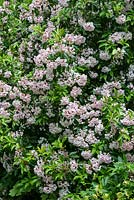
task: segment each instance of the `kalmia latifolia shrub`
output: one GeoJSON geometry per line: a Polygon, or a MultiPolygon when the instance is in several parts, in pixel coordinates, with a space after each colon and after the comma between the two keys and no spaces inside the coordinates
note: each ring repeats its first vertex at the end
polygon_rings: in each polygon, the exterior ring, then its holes
{"type": "Polygon", "coordinates": [[[6,1],[0,0],[0,200],[123,200],[134,200],[134,194],[134,4],[133,0],[43,0],[14,0],[6,1]]]}

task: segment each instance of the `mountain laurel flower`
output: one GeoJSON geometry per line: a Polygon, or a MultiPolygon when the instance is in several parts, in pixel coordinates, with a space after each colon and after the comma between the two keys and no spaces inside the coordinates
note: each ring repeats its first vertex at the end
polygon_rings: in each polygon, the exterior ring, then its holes
{"type": "Polygon", "coordinates": [[[108,164],[112,162],[112,159],[110,155],[105,153],[102,153],[98,155],[98,159],[100,164],[103,163],[104,163],[108,164]]]}
{"type": "Polygon", "coordinates": [[[119,48],[115,49],[114,55],[114,59],[117,59],[115,60],[119,59],[123,60],[124,56],[126,53],[125,49],[122,48],[122,49],[118,47],[119,48]]]}
{"type": "Polygon", "coordinates": [[[89,56],[94,54],[98,51],[96,51],[92,48],[85,48],[85,50],[84,48],[81,54],[81,55],[85,57],[89,57],[89,56]]]}
{"type": "Polygon", "coordinates": [[[47,194],[54,193],[52,192],[56,191],[57,187],[56,184],[49,184],[43,188],[43,192],[47,194]]]}
{"type": "Polygon", "coordinates": [[[120,24],[121,25],[125,23],[126,21],[126,16],[123,14],[119,16],[116,18],[116,23],[120,24]]]}
{"type": "Polygon", "coordinates": [[[10,4],[10,2],[8,1],[4,1],[3,3],[3,7],[8,7],[10,4]]]}
{"type": "Polygon", "coordinates": [[[87,110],[85,106],[80,106],[78,110],[77,109],[77,114],[80,115],[86,114],[87,112],[87,110]]]}
{"type": "Polygon", "coordinates": [[[46,71],[44,70],[38,70],[36,69],[33,75],[34,79],[37,80],[41,80],[46,73],[46,71]]]}
{"type": "Polygon", "coordinates": [[[95,27],[93,23],[94,22],[86,22],[88,23],[84,23],[83,26],[84,30],[91,32],[94,31],[95,27]]]}
{"type": "Polygon", "coordinates": [[[92,168],[92,166],[88,164],[85,164],[85,168],[88,175],[89,173],[91,175],[93,173],[92,168]]]}
{"type": "Polygon", "coordinates": [[[128,162],[130,162],[134,163],[134,155],[132,155],[129,153],[127,153],[126,156],[128,162]]]}
{"type": "Polygon", "coordinates": [[[17,95],[15,94],[17,93],[15,93],[11,91],[10,91],[8,95],[9,99],[15,99],[17,95]]]}
{"type": "Polygon", "coordinates": [[[67,67],[68,65],[67,60],[65,59],[61,59],[59,56],[55,61],[55,64],[56,62],[57,66],[60,65],[60,66],[67,67]]]}
{"type": "Polygon", "coordinates": [[[132,135],[131,141],[134,145],[134,135],[132,135]]]}
{"type": "Polygon", "coordinates": [[[96,96],[92,94],[92,96],[91,94],[89,99],[90,101],[91,102],[93,103],[97,101],[97,97],[96,96]]]}
{"type": "Polygon", "coordinates": [[[80,57],[79,58],[78,56],[77,61],[80,66],[86,65],[88,62],[86,58],[82,56],[80,57]]]}
{"type": "Polygon", "coordinates": [[[108,67],[104,66],[103,68],[102,66],[101,72],[103,73],[107,73],[112,70],[108,67]]]}
{"type": "Polygon", "coordinates": [[[127,40],[132,40],[133,36],[131,32],[127,32],[125,35],[124,39],[127,40]]]}
{"type": "Polygon", "coordinates": [[[97,100],[99,101],[93,101],[95,102],[91,104],[91,108],[101,110],[102,109],[104,104],[102,100],[97,100]]]}
{"type": "Polygon", "coordinates": [[[87,144],[82,136],[77,136],[77,138],[76,136],[72,142],[70,140],[70,143],[73,143],[74,146],[79,147],[88,147],[88,144],[87,144]]]}
{"type": "Polygon", "coordinates": [[[66,34],[64,40],[63,38],[63,42],[68,42],[73,44],[74,42],[76,45],[80,45],[86,42],[84,41],[86,40],[84,36],[71,34],[66,34]]]}
{"type": "Polygon", "coordinates": [[[123,125],[128,126],[133,126],[134,124],[134,119],[130,119],[129,115],[128,117],[127,115],[124,119],[120,120],[123,125]]]}
{"type": "Polygon", "coordinates": [[[74,117],[77,113],[78,112],[74,109],[72,109],[68,108],[70,109],[64,109],[63,112],[63,116],[68,119],[70,119],[74,117]]]}
{"type": "Polygon", "coordinates": [[[97,159],[93,157],[90,161],[91,163],[92,169],[96,172],[100,171],[101,167],[98,159],[97,159]]]}
{"type": "Polygon", "coordinates": [[[91,130],[87,136],[86,135],[85,141],[89,144],[95,144],[99,142],[99,141],[95,136],[94,132],[92,131],[91,130]]]}
{"type": "Polygon", "coordinates": [[[75,37],[75,43],[76,45],[80,45],[84,43],[85,43],[86,39],[84,36],[79,35],[75,37]]]}
{"type": "Polygon", "coordinates": [[[111,57],[108,52],[102,51],[101,50],[99,56],[101,60],[103,60],[108,61],[111,57]]]}
{"type": "Polygon", "coordinates": [[[90,150],[86,151],[82,151],[81,153],[81,155],[85,160],[89,160],[92,156],[92,154],[90,150]]]}
{"type": "Polygon", "coordinates": [[[113,141],[109,144],[109,148],[113,150],[114,149],[119,149],[119,147],[120,147],[118,142],[117,141],[113,141]]]}
{"type": "Polygon", "coordinates": [[[69,102],[69,97],[65,96],[66,97],[62,97],[60,103],[61,101],[61,105],[68,105],[70,101],[69,102]]]}
{"type": "Polygon", "coordinates": [[[31,95],[29,94],[20,93],[19,95],[20,99],[27,103],[28,105],[30,103],[31,99],[31,95]]]}
{"type": "Polygon", "coordinates": [[[66,133],[68,133],[65,135],[69,135],[68,138],[69,143],[72,143],[72,145],[75,138],[74,135],[73,135],[71,130],[70,129],[66,129],[65,132],[66,133]]]}
{"type": "Polygon", "coordinates": [[[18,100],[14,100],[12,103],[12,104],[17,110],[21,110],[22,106],[22,102],[18,100]]]}
{"type": "Polygon", "coordinates": [[[90,127],[94,127],[100,123],[100,120],[99,119],[94,117],[94,118],[88,120],[88,126],[90,127]]]}
{"type": "Polygon", "coordinates": [[[90,113],[88,112],[85,113],[80,115],[80,119],[85,120],[89,118],[90,117],[90,113]]]}
{"type": "Polygon", "coordinates": [[[99,124],[95,126],[95,132],[99,134],[101,134],[101,133],[104,129],[104,127],[102,123],[99,123],[99,124]]]}
{"type": "Polygon", "coordinates": [[[7,118],[10,116],[10,113],[6,110],[4,108],[0,108],[0,116],[7,118]]]}
{"type": "Polygon", "coordinates": [[[66,7],[68,6],[68,1],[70,0],[58,0],[58,2],[61,6],[66,7]]]}
{"type": "Polygon", "coordinates": [[[10,107],[12,105],[8,102],[4,101],[2,102],[0,102],[0,108],[6,109],[10,107]]]}
{"type": "Polygon", "coordinates": [[[48,27],[43,34],[42,39],[43,44],[44,43],[48,41],[50,38],[52,33],[55,28],[53,27],[48,27]]]}
{"type": "Polygon", "coordinates": [[[41,16],[38,17],[34,16],[34,22],[37,23],[42,23],[43,21],[43,17],[41,16]]]}
{"type": "Polygon", "coordinates": [[[11,86],[7,84],[3,83],[5,82],[0,81],[0,97],[5,97],[11,90],[11,86]]]}
{"type": "Polygon", "coordinates": [[[127,77],[129,81],[133,81],[134,79],[134,65],[131,64],[128,69],[127,77]]]}
{"type": "Polygon", "coordinates": [[[44,172],[43,167],[44,163],[42,159],[38,160],[37,161],[37,166],[36,164],[34,168],[34,172],[37,176],[41,177],[44,177],[44,172]]]}
{"type": "Polygon", "coordinates": [[[118,43],[122,40],[132,40],[132,33],[130,32],[116,32],[112,34],[111,34],[109,38],[109,41],[112,41],[114,43],[118,43]]]}
{"type": "Polygon", "coordinates": [[[11,71],[6,71],[4,74],[5,79],[6,78],[10,78],[12,75],[11,71]]]}
{"type": "Polygon", "coordinates": [[[29,125],[34,124],[36,120],[35,119],[34,117],[29,117],[27,120],[27,124],[29,125]]]}
{"type": "Polygon", "coordinates": [[[98,64],[98,60],[92,56],[89,56],[87,60],[87,65],[88,67],[92,67],[92,68],[96,66],[98,64]]]}
{"type": "Polygon", "coordinates": [[[78,168],[78,164],[75,160],[71,160],[70,163],[70,168],[72,172],[76,172],[78,168]]]}
{"type": "Polygon", "coordinates": [[[56,123],[50,123],[49,126],[49,132],[53,134],[59,133],[63,130],[59,127],[58,128],[58,123],[54,124],[56,123]]]}
{"type": "Polygon", "coordinates": [[[77,113],[79,108],[77,103],[75,102],[70,102],[67,107],[67,108],[63,110],[63,116],[67,118],[68,119],[70,119],[74,117],[77,113]]]}
{"type": "Polygon", "coordinates": [[[79,86],[85,86],[87,82],[87,75],[83,74],[79,76],[76,80],[76,81],[79,86]]]}
{"type": "Polygon", "coordinates": [[[80,95],[82,95],[82,89],[79,87],[74,86],[71,91],[70,94],[73,98],[75,98],[80,95]]]}
{"type": "MultiPolygon", "coordinates": [[[[60,123],[63,127],[68,128],[71,124],[72,126],[73,121],[69,120],[64,120],[62,121],[61,119],[60,123]]],[[[65,129],[64,134],[68,134],[67,135],[71,132],[70,131],[69,129],[65,129]],[[69,132],[68,133],[68,131],[69,131],[69,132]]]]}
{"type": "Polygon", "coordinates": [[[123,143],[121,148],[122,148],[123,151],[130,151],[134,149],[134,145],[131,141],[129,142],[125,142],[123,143]]]}
{"type": "Polygon", "coordinates": [[[96,110],[98,111],[91,110],[89,113],[89,117],[92,118],[92,117],[96,117],[100,116],[100,111],[96,110]]]}
{"type": "Polygon", "coordinates": [[[92,71],[91,70],[89,74],[90,78],[94,79],[98,77],[98,73],[92,71]]]}

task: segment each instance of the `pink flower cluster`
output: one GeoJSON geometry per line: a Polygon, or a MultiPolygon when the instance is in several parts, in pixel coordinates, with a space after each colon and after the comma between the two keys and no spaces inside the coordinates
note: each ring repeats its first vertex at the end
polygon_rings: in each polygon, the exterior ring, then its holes
{"type": "Polygon", "coordinates": [[[63,37],[63,42],[69,42],[70,44],[74,44],[73,43],[77,45],[81,45],[81,44],[85,43],[85,39],[86,41],[85,37],[81,36],[81,35],[67,34],[66,34],[64,39],[63,37]]]}

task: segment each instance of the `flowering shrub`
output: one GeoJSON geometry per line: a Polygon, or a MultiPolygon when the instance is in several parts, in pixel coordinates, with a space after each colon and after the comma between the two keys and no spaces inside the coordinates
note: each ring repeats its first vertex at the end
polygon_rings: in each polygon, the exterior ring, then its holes
{"type": "Polygon", "coordinates": [[[134,46],[133,40],[134,30],[134,5],[132,0],[111,0],[107,1],[91,0],[18,0],[5,1],[1,0],[0,5],[0,199],[5,200],[19,199],[64,200],[132,200],[134,196],[134,114],[134,56],[133,52],[134,46]]]}

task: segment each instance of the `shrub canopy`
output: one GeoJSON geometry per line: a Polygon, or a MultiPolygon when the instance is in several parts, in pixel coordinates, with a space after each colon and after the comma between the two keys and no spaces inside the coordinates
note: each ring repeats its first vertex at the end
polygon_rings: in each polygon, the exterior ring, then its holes
{"type": "Polygon", "coordinates": [[[134,196],[134,78],[134,6],[131,0],[63,0],[17,0],[4,1],[0,0],[0,196],[1,200],[24,200],[28,199],[55,200],[132,200],[134,196]]]}

